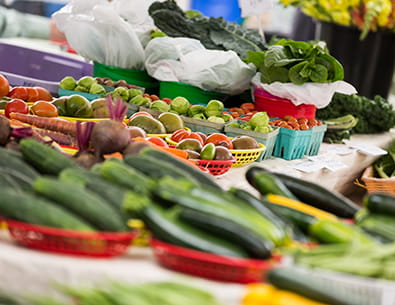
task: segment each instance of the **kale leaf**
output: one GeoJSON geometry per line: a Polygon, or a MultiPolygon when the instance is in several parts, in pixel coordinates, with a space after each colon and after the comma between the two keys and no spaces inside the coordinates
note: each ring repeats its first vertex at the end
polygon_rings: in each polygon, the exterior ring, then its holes
{"type": "Polygon", "coordinates": [[[234,50],[241,58],[245,58],[247,50],[254,51],[261,51],[266,49],[262,38],[256,30],[247,29],[238,24],[225,21],[222,17],[214,18],[215,17],[196,16],[188,17],[182,9],[177,4],[174,0],[169,0],[162,2],[155,2],[151,4],[148,11],[154,22],[158,28],[169,36],[174,37],[185,37],[197,39],[208,49],[223,50],[234,50]]]}

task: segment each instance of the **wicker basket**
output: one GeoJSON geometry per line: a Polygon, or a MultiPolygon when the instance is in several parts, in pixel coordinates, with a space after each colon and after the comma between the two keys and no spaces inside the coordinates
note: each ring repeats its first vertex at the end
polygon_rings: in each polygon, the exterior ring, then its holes
{"type": "Polygon", "coordinates": [[[393,195],[395,195],[395,177],[393,178],[386,179],[382,178],[375,178],[374,175],[374,171],[373,166],[368,166],[364,171],[361,178],[368,193],[372,193],[377,192],[385,193],[393,195]]]}

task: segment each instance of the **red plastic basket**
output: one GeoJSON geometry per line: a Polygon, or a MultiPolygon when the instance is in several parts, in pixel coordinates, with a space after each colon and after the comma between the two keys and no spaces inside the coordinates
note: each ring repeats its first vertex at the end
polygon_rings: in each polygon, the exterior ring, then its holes
{"type": "Polygon", "coordinates": [[[314,119],[316,112],[316,106],[308,104],[303,104],[296,106],[289,100],[278,97],[273,95],[261,88],[254,88],[254,101],[256,110],[261,111],[265,111],[271,117],[275,117],[282,118],[286,115],[290,115],[296,118],[301,118],[314,119]]]}
{"type": "Polygon", "coordinates": [[[268,260],[247,259],[222,256],[177,246],[153,239],[151,242],[152,249],[157,260],[162,266],[177,271],[210,279],[227,282],[242,283],[247,283],[260,282],[265,280],[266,273],[273,268],[279,263],[280,258],[275,258],[268,260]]]}
{"type": "Polygon", "coordinates": [[[237,158],[234,158],[230,160],[204,160],[198,159],[194,160],[200,169],[204,170],[208,170],[210,174],[215,176],[222,175],[229,171],[229,170],[232,166],[232,164],[236,162],[237,158]]]}
{"type": "Polygon", "coordinates": [[[133,231],[129,232],[85,232],[49,227],[30,224],[12,220],[5,220],[9,232],[12,238],[18,243],[27,247],[56,253],[95,257],[111,257],[121,255],[126,252],[137,232],[133,231]]]}

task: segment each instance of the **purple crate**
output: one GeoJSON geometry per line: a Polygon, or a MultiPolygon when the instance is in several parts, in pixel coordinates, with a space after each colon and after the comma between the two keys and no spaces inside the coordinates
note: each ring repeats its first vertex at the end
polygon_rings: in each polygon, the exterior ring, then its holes
{"type": "Polygon", "coordinates": [[[12,87],[21,86],[33,87],[37,86],[42,87],[48,90],[53,96],[57,96],[58,94],[59,82],[46,81],[27,77],[7,72],[1,71],[0,70],[0,74],[4,75],[7,79],[9,83],[12,87]]]}
{"type": "Polygon", "coordinates": [[[58,82],[65,76],[72,76],[76,79],[83,77],[81,76],[93,75],[93,65],[84,61],[75,59],[69,57],[31,49],[11,44],[4,43],[0,43],[0,71],[6,72],[34,79],[45,81],[58,82]]]}

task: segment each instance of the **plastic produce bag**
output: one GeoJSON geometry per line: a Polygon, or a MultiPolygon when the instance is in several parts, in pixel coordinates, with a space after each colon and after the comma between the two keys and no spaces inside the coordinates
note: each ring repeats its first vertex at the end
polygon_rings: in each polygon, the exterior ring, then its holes
{"type": "Polygon", "coordinates": [[[176,81],[189,84],[200,88],[204,90],[218,92],[231,95],[238,94],[248,89],[252,78],[255,74],[256,70],[254,66],[244,63],[234,51],[207,50],[198,40],[187,38],[180,38],[162,37],[151,40],[148,44],[145,50],[145,67],[148,73],[153,77],[162,81],[176,81]]]}
{"type": "Polygon", "coordinates": [[[67,40],[72,48],[85,58],[103,64],[126,69],[131,69],[144,70],[144,50],[141,42],[132,25],[123,19],[114,8],[112,3],[105,0],[73,0],[57,12],[52,15],[59,29],[65,33],[67,40]]]}
{"type": "Polygon", "coordinates": [[[346,94],[355,94],[357,91],[354,86],[344,81],[337,81],[329,83],[317,83],[309,82],[302,85],[298,85],[291,83],[274,82],[270,84],[261,83],[261,76],[259,72],[253,77],[252,82],[255,87],[264,89],[266,91],[275,96],[289,100],[296,106],[303,104],[310,104],[316,106],[318,109],[326,107],[331,101],[332,97],[335,92],[346,94]]]}

